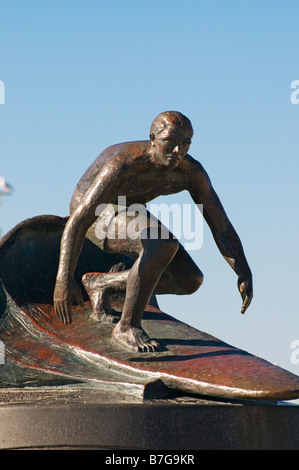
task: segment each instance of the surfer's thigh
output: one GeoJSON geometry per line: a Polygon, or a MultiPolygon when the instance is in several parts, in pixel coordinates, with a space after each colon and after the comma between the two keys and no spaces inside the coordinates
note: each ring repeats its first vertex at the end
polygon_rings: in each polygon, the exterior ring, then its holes
{"type": "Polygon", "coordinates": [[[105,241],[107,237],[108,228],[115,218],[117,214],[117,212],[114,205],[108,204],[88,230],[86,234],[86,237],[91,240],[94,244],[100,248],[100,249],[105,250],[105,241]]]}
{"type": "Polygon", "coordinates": [[[172,260],[168,265],[161,277],[160,282],[157,287],[156,293],[173,293],[179,295],[188,295],[196,292],[203,283],[204,277],[202,272],[188,253],[180,243],[179,247],[175,255],[172,260]]]}
{"type": "Polygon", "coordinates": [[[175,252],[177,250],[178,242],[165,226],[142,206],[136,204],[135,210],[132,210],[132,207],[121,210],[112,218],[107,228],[106,235],[103,245],[105,251],[112,253],[122,253],[130,256],[136,258],[145,253],[150,253],[150,256],[154,258],[159,256],[164,249],[165,252],[166,247],[175,252]]]}

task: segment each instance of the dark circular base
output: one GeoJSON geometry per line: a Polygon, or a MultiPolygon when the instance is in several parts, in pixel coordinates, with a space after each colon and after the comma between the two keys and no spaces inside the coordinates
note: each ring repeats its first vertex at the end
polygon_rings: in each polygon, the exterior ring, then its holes
{"type": "Polygon", "coordinates": [[[190,397],[176,397],[172,399],[143,401],[139,397],[129,396],[118,392],[66,389],[17,390],[0,390],[0,449],[95,449],[178,450],[234,450],[299,449],[299,406],[285,404],[250,404],[224,403],[190,397]]]}

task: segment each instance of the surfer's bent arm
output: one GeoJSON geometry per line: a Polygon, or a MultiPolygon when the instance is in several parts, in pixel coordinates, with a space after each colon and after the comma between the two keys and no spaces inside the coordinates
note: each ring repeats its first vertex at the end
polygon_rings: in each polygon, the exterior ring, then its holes
{"type": "Polygon", "coordinates": [[[110,172],[108,167],[95,178],[89,189],[85,194],[76,208],[71,214],[67,222],[62,236],[60,250],[60,258],[54,294],[54,308],[57,315],[64,323],[70,323],[71,319],[71,306],[74,301],[83,304],[81,291],[74,279],[74,275],[79,255],[81,251],[86,233],[89,228],[97,219],[96,213],[96,209],[99,204],[108,202],[112,196],[117,178],[117,168],[113,167],[110,172]]]}
{"type": "Polygon", "coordinates": [[[89,224],[93,223],[92,211],[90,208],[86,211],[84,200],[71,215],[66,225],[62,236],[60,250],[60,258],[54,293],[54,306],[55,312],[59,319],[64,323],[71,323],[71,307],[74,301],[82,305],[83,301],[81,291],[74,279],[74,273],[79,255],[82,247],[86,232],[89,228],[89,224]]]}
{"type": "Polygon", "coordinates": [[[195,203],[203,205],[203,215],[210,228],[215,241],[218,248],[225,259],[236,273],[238,277],[238,285],[243,301],[241,312],[244,313],[251,301],[252,297],[252,275],[243,250],[242,244],[239,237],[227,216],[218,196],[212,186],[210,179],[201,165],[197,161],[189,178],[190,193],[195,203]]]}

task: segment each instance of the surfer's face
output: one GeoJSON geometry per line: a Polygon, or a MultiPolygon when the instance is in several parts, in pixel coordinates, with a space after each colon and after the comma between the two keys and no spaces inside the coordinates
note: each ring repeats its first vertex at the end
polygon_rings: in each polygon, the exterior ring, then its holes
{"type": "Polygon", "coordinates": [[[154,148],[154,152],[155,156],[159,163],[165,166],[173,168],[177,166],[186,155],[188,152],[191,142],[190,132],[188,132],[184,129],[179,129],[172,126],[167,126],[162,132],[152,137],[152,144],[154,148]]]}

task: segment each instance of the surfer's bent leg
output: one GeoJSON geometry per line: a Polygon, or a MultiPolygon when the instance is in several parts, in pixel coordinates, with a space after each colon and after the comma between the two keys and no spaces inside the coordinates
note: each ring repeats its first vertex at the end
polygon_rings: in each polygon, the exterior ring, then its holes
{"type": "Polygon", "coordinates": [[[141,326],[142,317],[147,303],[155,288],[159,281],[161,275],[177,251],[178,247],[178,243],[176,239],[164,240],[155,240],[141,239],[142,248],[137,259],[130,270],[127,278],[126,295],[122,314],[120,320],[113,330],[113,337],[117,342],[130,349],[136,351],[156,351],[159,347],[155,340],[150,339],[141,326]]]}
{"type": "Polygon", "coordinates": [[[190,295],[197,291],[202,284],[204,279],[204,275],[181,244],[179,245],[178,251],[163,273],[157,286],[154,291],[154,294],[159,295],[163,294],[190,295]]]}
{"type": "MultiPolygon", "coordinates": [[[[108,252],[126,254],[134,258],[135,262],[130,270],[111,273],[99,276],[95,285],[101,293],[98,297],[101,308],[105,306],[102,300],[107,297],[104,293],[109,291],[110,295],[114,292],[126,291],[126,295],[123,310],[120,321],[113,330],[113,336],[115,340],[131,350],[152,351],[157,349],[158,345],[155,341],[151,340],[141,327],[141,320],[146,304],[152,293],[159,293],[188,294],[194,292],[202,283],[203,275],[175,237],[168,231],[168,237],[157,236],[157,233],[161,235],[161,224],[152,220],[148,215],[138,217],[138,228],[139,232],[137,237],[116,237],[115,234],[124,233],[124,227],[127,231],[130,223],[132,231],[132,217],[125,217],[121,214],[116,216],[107,229],[106,236],[103,247],[108,252]]],[[[97,289],[89,289],[95,293],[97,289]]]]}

